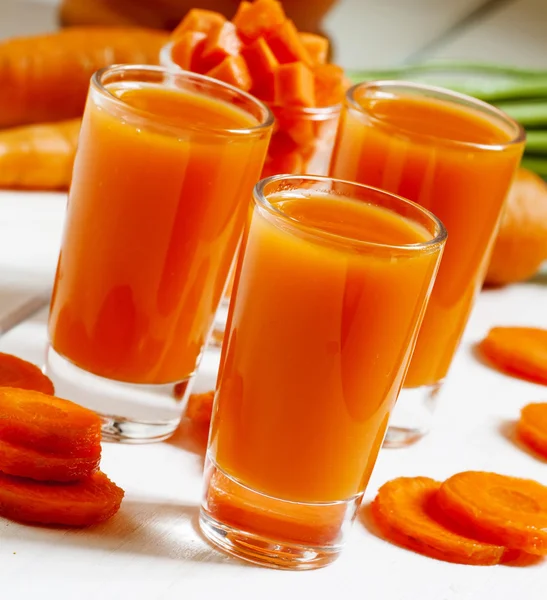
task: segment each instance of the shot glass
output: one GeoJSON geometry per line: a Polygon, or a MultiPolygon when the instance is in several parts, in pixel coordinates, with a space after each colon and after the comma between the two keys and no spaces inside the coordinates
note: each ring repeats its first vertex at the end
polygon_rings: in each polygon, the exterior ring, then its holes
{"type": "Polygon", "coordinates": [[[106,439],[137,442],[163,440],[176,429],[243,231],[252,190],[261,173],[273,125],[273,115],[264,104],[240,90],[207,77],[188,73],[171,73],[162,68],[124,65],[100,70],[92,78],[79,141],[49,319],[49,344],[46,367],[59,392],[102,414],[106,439]]]}
{"type": "Polygon", "coordinates": [[[360,83],[348,91],[342,113],[330,170],[330,175],[374,186],[415,201],[435,214],[446,226],[449,236],[443,260],[420,332],[409,370],[386,436],[386,446],[402,446],[415,442],[429,431],[437,398],[464,330],[477,295],[481,288],[503,205],[524,148],[525,134],[521,127],[504,113],[485,103],[461,94],[425,85],[392,81],[360,83]]]}
{"type": "Polygon", "coordinates": [[[406,370],[447,236],[442,223],[425,209],[399,197],[367,186],[322,177],[278,176],[262,180],[255,188],[253,212],[242,241],[223,348],[206,459],[200,523],[204,535],[215,545],[233,555],[262,565],[290,569],[308,569],[327,565],[339,555],[375,463],[406,370]]]}

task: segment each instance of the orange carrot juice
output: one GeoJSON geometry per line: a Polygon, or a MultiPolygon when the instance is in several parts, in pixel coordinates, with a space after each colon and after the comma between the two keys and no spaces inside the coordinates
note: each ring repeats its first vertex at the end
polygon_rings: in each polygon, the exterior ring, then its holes
{"type": "Polygon", "coordinates": [[[432,386],[445,377],[462,334],[475,298],[482,285],[487,260],[505,198],[522,153],[524,140],[521,129],[506,116],[488,105],[460,95],[411,84],[374,82],[360,85],[350,90],[342,118],[331,167],[331,175],[379,187],[419,203],[438,216],[447,229],[449,236],[438,277],[431,297],[405,383],[405,387],[432,386]]]}
{"type": "Polygon", "coordinates": [[[49,322],[50,341],[55,351],[82,369],[106,378],[131,383],[161,384],[183,380],[193,373],[217,308],[247,216],[253,186],[260,175],[269,140],[271,121],[268,110],[254,99],[201,76],[178,74],[170,85],[161,69],[139,69],[148,76],[139,81],[127,74],[128,67],[122,79],[92,85],[81,132],[49,322]]]}
{"type": "MultiPolygon", "coordinates": [[[[209,459],[223,475],[266,497],[297,503],[353,502],[363,492],[380,449],[390,412],[400,388],[443,245],[440,223],[416,206],[376,190],[323,178],[286,177],[265,180],[263,192],[267,199],[257,199],[236,274],[235,297],[230,308],[210,438],[209,459]]],[[[225,513],[216,490],[211,487],[206,508],[216,520],[225,513]]],[[[240,528],[253,521],[248,518],[236,522],[240,528]]]]}

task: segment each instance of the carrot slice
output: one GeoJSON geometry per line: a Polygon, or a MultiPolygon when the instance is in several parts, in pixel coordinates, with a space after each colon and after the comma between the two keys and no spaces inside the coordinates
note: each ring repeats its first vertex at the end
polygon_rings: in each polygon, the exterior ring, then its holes
{"type": "Polygon", "coordinates": [[[199,423],[208,424],[211,420],[214,396],[214,391],[212,390],[204,393],[192,394],[189,399],[186,411],[186,416],[194,422],[199,423]]]}
{"type": "Polygon", "coordinates": [[[323,64],[315,67],[314,72],[315,98],[316,106],[324,107],[339,104],[343,99],[346,90],[348,86],[344,76],[344,72],[342,68],[333,64],[323,64]]]}
{"type": "Polygon", "coordinates": [[[235,26],[230,21],[226,21],[222,24],[209,32],[201,57],[202,65],[202,70],[209,70],[220,64],[226,58],[230,56],[238,56],[242,45],[241,40],[238,35],[235,26]]]}
{"type": "Polygon", "coordinates": [[[23,477],[41,481],[50,481],[65,482],[79,480],[89,476],[95,472],[99,466],[101,454],[101,446],[96,446],[92,452],[80,456],[76,453],[66,454],[53,454],[12,443],[0,439],[0,472],[19,477],[23,477]]]}
{"type": "Polygon", "coordinates": [[[171,59],[182,68],[186,70],[195,71],[199,72],[199,59],[201,56],[207,40],[207,34],[203,32],[189,31],[184,31],[173,44],[171,51],[171,59]]]}
{"type": "Polygon", "coordinates": [[[263,100],[269,101],[273,101],[274,95],[275,73],[279,64],[273,53],[264,39],[262,36],[241,49],[241,54],[247,65],[253,83],[251,90],[254,95],[263,100]]]}
{"type": "Polygon", "coordinates": [[[442,484],[437,495],[438,504],[448,517],[473,531],[474,535],[490,542],[534,554],[547,554],[547,488],[533,480],[523,479],[485,472],[468,471],[452,476],[442,484]]]}
{"type": "Polygon", "coordinates": [[[80,527],[96,524],[106,520],[115,514],[119,508],[125,492],[109,480],[104,473],[98,472],[90,477],[75,483],[45,483],[14,477],[0,473],[0,515],[10,519],[23,522],[80,527]]]}
{"type": "Polygon", "coordinates": [[[494,327],[489,332],[485,339],[480,343],[479,348],[486,358],[503,371],[525,378],[537,383],[547,385],[547,330],[543,329],[526,327],[494,327]]]}
{"type": "Polygon", "coordinates": [[[244,60],[241,56],[228,56],[221,63],[205,74],[235,86],[244,91],[250,90],[252,82],[248,69],[244,60]]]}
{"type": "Polygon", "coordinates": [[[34,391],[3,387],[0,391],[0,440],[42,452],[66,456],[94,456],[100,452],[101,420],[94,412],[72,402],[34,391]]]}
{"type": "Polygon", "coordinates": [[[249,40],[253,40],[266,34],[282,24],[286,19],[284,10],[281,3],[276,0],[256,0],[253,2],[242,2],[237,12],[232,21],[243,36],[249,40]]]}
{"type": "Polygon", "coordinates": [[[54,386],[52,382],[36,365],[10,354],[0,353],[0,386],[33,390],[47,394],[54,394],[54,386]]]}
{"type": "Polygon", "coordinates": [[[306,50],[311,60],[314,65],[322,64],[326,63],[329,49],[329,40],[324,36],[306,32],[300,32],[298,35],[306,50]]]}
{"type": "Polygon", "coordinates": [[[455,563],[479,565],[493,565],[501,562],[506,551],[503,546],[477,541],[436,519],[435,498],[441,485],[438,481],[424,477],[401,477],[388,482],[381,487],[371,506],[373,517],[380,530],[387,539],[407,548],[437,559],[455,563]]]}
{"type": "Polygon", "coordinates": [[[227,20],[224,16],[218,12],[205,9],[194,8],[189,10],[184,18],[174,30],[171,35],[172,40],[178,40],[183,34],[189,31],[208,34],[214,29],[222,25],[227,20]]]}
{"type": "Polygon", "coordinates": [[[306,107],[310,107],[314,106],[314,78],[310,69],[301,62],[289,63],[291,64],[280,65],[275,74],[275,103],[278,105],[284,105],[306,107]]]}
{"type": "Polygon", "coordinates": [[[516,431],[521,440],[531,448],[547,458],[547,403],[533,403],[525,406],[521,411],[520,421],[518,421],[516,431]]]}
{"type": "Polygon", "coordinates": [[[278,61],[282,64],[301,62],[308,66],[312,66],[313,62],[292,20],[286,19],[283,23],[266,35],[267,42],[278,61]]]}

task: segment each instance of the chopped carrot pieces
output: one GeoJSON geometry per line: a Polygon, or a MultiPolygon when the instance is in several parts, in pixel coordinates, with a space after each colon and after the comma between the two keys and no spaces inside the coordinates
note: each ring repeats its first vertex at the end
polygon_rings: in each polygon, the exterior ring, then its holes
{"type": "Polygon", "coordinates": [[[247,91],[251,89],[252,81],[248,69],[244,60],[241,56],[228,56],[221,63],[206,73],[209,76],[223,81],[237,87],[242,90],[247,91]]]}
{"type": "Polygon", "coordinates": [[[218,12],[204,9],[195,8],[190,10],[189,10],[185,17],[171,34],[171,39],[176,40],[188,31],[197,32],[208,34],[215,28],[220,26],[227,20],[224,16],[218,12]]]}
{"type": "Polygon", "coordinates": [[[33,390],[47,394],[54,394],[54,386],[52,382],[36,365],[10,354],[0,353],[0,386],[5,387],[11,387],[23,389],[33,390]]]}
{"type": "Polygon", "coordinates": [[[543,329],[526,327],[494,327],[489,332],[486,338],[480,343],[479,348],[486,358],[503,371],[525,378],[537,383],[547,385],[547,330],[543,329]]]}
{"type": "Polygon", "coordinates": [[[61,456],[92,457],[100,454],[101,420],[94,412],[67,400],[33,391],[5,387],[0,389],[0,440],[22,447],[30,448],[37,451],[61,456]]]}
{"type": "Polygon", "coordinates": [[[207,38],[207,34],[203,32],[189,31],[185,31],[179,36],[173,44],[171,51],[171,56],[172,60],[185,70],[195,71],[199,71],[199,60],[203,52],[207,38]]]}
{"type": "Polygon", "coordinates": [[[429,478],[423,477],[401,477],[388,482],[381,487],[371,507],[374,520],[385,537],[399,545],[437,559],[451,562],[474,565],[493,565],[501,562],[506,551],[502,545],[496,545],[475,540],[456,528],[450,527],[436,518],[435,497],[442,484],[429,478]]]}
{"type": "Polygon", "coordinates": [[[344,72],[342,68],[333,64],[323,64],[315,67],[314,72],[315,96],[315,102],[316,106],[330,106],[338,104],[342,102],[347,86],[344,76],[344,72]]]}
{"type": "Polygon", "coordinates": [[[275,73],[279,64],[273,53],[264,39],[260,37],[248,45],[242,48],[241,53],[247,65],[253,83],[251,90],[256,96],[265,101],[273,101],[274,97],[274,91],[275,73]]]}
{"type": "Polygon", "coordinates": [[[299,37],[305,48],[311,60],[314,65],[322,64],[326,63],[329,50],[329,40],[324,36],[316,34],[304,32],[300,32],[299,37]]]}
{"type": "Polygon", "coordinates": [[[232,21],[243,36],[249,40],[253,40],[266,34],[274,29],[285,21],[285,14],[281,3],[276,0],[256,0],[253,2],[242,2],[237,12],[232,21]]]}
{"type": "Polygon", "coordinates": [[[212,390],[204,393],[192,394],[189,399],[186,411],[186,416],[194,422],[199,423],[208,424],[211,420],[214,397],[214,391],[212,390]]]}
{"type": "Polygon", "coordinates": [[[527,445],[539,454],[547,458],[547,403],[533,403],[525,406],[521,411],[521,415],[516,428],[518,437],[527,445]]]}
{"type": "Polygon", "coordinates": [[[14,477],[0,473],[0,515],[10,519],[23,522],[81,527],[97,524],[108,519],[118,511],[125,492],[109,480],[104,473],[98,472],[91,476],[75,483],[45,483],[14,477]]]}
{"type": "Polygon", "coordinates": [[[457,474],[451,477],[442,484],[437,495],[438,505],[446,515],[464,527],[469,528],[476,536],[488,541],[532,554],[547,554],[547,488],[533,480],[523,479],[491,473],[470,471],[457,474]]]}
{"type": "Polygon", "coordinates": [[[226,21],[211,31],[208,36],[201,57],[203,64],[203,69],[209,70],[220,64],[226,58],[230,56],[234,57],[239,55],[242,43],[232,22],[226,21]]]}
{"type": "Polygon", "coordinates": [[[301,62],[306,65],[311,66],[313,62],[304,44],[299,35],[297,28],[291,20],[286,19],[283,23],[269,33],[266,37],[267,42],[278,61],[282,64],[301,62]]]}
{"type": "Polygon", "coordinates": [[[308,107],[314,106],[314,78],[310,69],[302,63],[289,63],[291,64],[280,65],[275,74],[275,103],[278,105],[308,107]]]}

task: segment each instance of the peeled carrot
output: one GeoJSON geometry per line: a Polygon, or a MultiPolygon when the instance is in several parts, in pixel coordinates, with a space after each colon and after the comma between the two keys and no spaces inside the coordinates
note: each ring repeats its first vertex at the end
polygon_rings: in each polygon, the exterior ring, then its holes
{"type": "Polygon", "coordinates": [[[538,453],[547,458],[547,403],[531,403],[522,408],[520,418],[517,424],[516,431],[519,438],[528,446],[538,453]]]}
{"type": "Polygon", "coordinates": [[[299,35],[297,28],[291,20],[286,19],[283,23],[269,33],[266,37],[267,42],[278,61],[282,64],[301,62],[310,67],[313,62],[304,44],[299,35]]]}
{"type": "Polygon", "coordinates": [[[186,70],[195,71],[199,71],[199,60],[207,39],[207,35],[203,32],[185,31],[174,41],[171,51],[171,59],[182,68],[186,70]]]}
{"type": "Polygon", "coordinates": [[[259,38],[241,49],[241,53],[248,67],[252,81],[252,86],[251,91],[264,100],[269,101],[273,101],[274,95],[274,88],[275,72],[278,68],[279,64],[272,51],[269,47],[264,38],[259,38]]]}
{"type": "MultiPolygon", "coordinates": [[[[36,365],[10,354],[0,353],[0,386],[32,390],[48,394],[54,394],[54,386],[52,382],[36,365]]],[[[2,163],[0,158],[0,178],[2,174],[2,163]]]]}
{"type": "Polygon", "coordinates": [[[265,35],[283,23],[286,19],[284,10],[282,4],[276,0],[254,0],[253,3],[244,1],[240,3],[238,10],[232,20],[240,33],[249,40],[253,40],[265,35]]]}
{"type": "Polygon", "coordinates": [[[300,32],[298,35],[312,61],[313,64],[324,64],[327,60],[329,49],[329,40],[325,37],[321,35],[305,32],[300,32]]]}
{"type": "Polygon", "coordinates": [[[310,69],[304,64],[300,62],[296,62],[287,64],[280,65],[275,74],[275,104],[286,106],[313,107],[315,98],[314,89],[314,78],[310,69]]]}
{"type": "Polygon", "coordinates": [[[226,22],[226,18],[218,12],[205,9],[194,8],[190,10],[171,34],[172,40],[177,40],[185,33],[190,31],[208,34],[215,29],[221,26],[226,22]]]}
{"type": "Polygon", "coordinates": [[[84,106],[91,75],[98,69],[115,63],[158,64],[160,48],[166,43],[168,37],[166,33],[140,28],[115,28],[74,27],[56,33],[9,39],[0,43],[0,128],[12,127],[27,124],[57,121],[81,116],[84,106]]]}
{"type": "Polygon", "coordinates": [[[206,70],[209,70],[220,64],[225,58],[238,56],[242,45],[242,43],[238,35],[234,24],[226,20],[222,25],[216,27],[209,32],[205,45],[202,52],[201,60],[206,70]]]}
{"type": "Polygon", "coordinates": [[[534,554],[547,555],[547,488],[533,480],[523,479],[491,473],[470,471],[457,474],[446,480],[441,486],[437,494],[437,502],[441,510],[450,518],[472,531],[480,538],[493,543],[534,554]]]}
{"type": "Polygon", "coordinates": [[[228,56],[218,65],[206,73],[209,76],[218,79],[237,87],[245,91],[251,90],[252,81],[248,69],[244,60],[241,56],[228,56]]]}
{"type": "Polygon", "coordinates": [[[435,497],[442,484],[427,477],[401,477],[388,482],[381,487],[371,507],[374,520],[386,538],[402,546],[425,555],[450,562],[474,565],[493,565],[501,562],[506,551],[503,546],[478,541],[453,527],[449,527],[436,517],[435,497]]]}
{"type": "MultiPolygon", "coordinates": [[[[69,187],[80,128],[80,118],[41,125],[28,125],[0,131],[0,188],[15,188],[49,190],[64,190],[69,187]]],[[[2,362],[0,358],[0,371],[2,367],[2,362]]]]}

